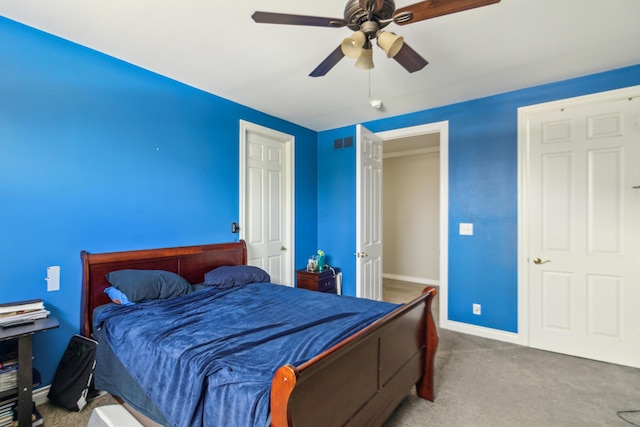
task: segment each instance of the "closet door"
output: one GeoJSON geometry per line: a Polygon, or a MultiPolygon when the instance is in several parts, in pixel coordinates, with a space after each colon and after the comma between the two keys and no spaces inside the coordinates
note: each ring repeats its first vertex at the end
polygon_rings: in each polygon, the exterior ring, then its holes
{"type": "Polygon", "coordinates": [[[640,312],[637,308],[640,292],[640,100],[626,97],[584,104],[554,104],[552,108],[528,114],[529,142],[529,207],[528,211],[530,343],[533,347],[640,368],[640,312]]]}

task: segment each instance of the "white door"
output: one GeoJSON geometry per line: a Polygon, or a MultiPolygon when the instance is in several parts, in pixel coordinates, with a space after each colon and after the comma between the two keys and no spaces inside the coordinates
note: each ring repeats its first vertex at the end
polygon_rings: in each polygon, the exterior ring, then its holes
{"type": "Polygon", "coordinates": [[[618,97],[612,99],[586,103],[554,103],[552,108],[528,114],[529,171],[528,249],[529,315],[529,339],[532,347],[629,366],[640,367],[640,263],[640,137],[640,98],[618,97]]]}
{"type": "Polygon", "coordinates": [[[356,142],[357,146],[356,211],[357,222],[356,227],[356,296],[376,300],[382,300],[382,208],[381,197],[383,152],[382,147],[383,140],[359,124],[357,130],[356,142]]]}
{"type": "Polygon", "coordinates": [[[293,182],[292,177],[293,137],[270,129],[246,122],[241,122],[240,155],[241,160],[240,171],[240,237],[247,243],[248,264],[260,267],[270,274],[272,282],[293,287],[293,182]]]}

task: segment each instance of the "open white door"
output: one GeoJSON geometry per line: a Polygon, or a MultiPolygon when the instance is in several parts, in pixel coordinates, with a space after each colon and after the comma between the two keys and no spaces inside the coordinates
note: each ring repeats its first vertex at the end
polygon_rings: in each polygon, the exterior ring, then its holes
{"type": "Polygon", "coordinates": [[[358,124],[356,139],[357,156],[356,201],[356,250],[355,255],[357,260],[356,267],[356,296],[376,300],[382,300],[382,205],[381,201],[382,169],[383,154],[382,145],[383,140],[362,126],[358,124]]]}
{"type": "Polygon", "coordinates": [[[293,258],[294,254],[293,241],[293,193],[293,136],[247,122],[241,121],[240,150],[240,238],[246,240],[248,256],[248,264],[258,266],[270,274],[272,282],[293,287],[293,258]]]}

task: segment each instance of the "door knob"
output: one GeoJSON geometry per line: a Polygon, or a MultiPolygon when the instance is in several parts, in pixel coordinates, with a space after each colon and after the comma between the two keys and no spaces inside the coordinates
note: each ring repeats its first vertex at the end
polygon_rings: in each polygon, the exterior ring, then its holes
{"type": "Polygon", "coordinates": [[[544,264],[552,261],[548,260],[543,260],[540,258],[537,257],[533,259],[534,264],[539,264],[537,265],[544,264]]]}
{"type": "Polygon", "coordinates": [[[368,256],[368,254],[363,252],[358,252],[354,253],[355,256],[359,258],[366,257],[368,256]]]}
{"type": "Polygon", "coordinates": [[[283,244],[280,249],[282,251],[286,251],[287,249],[283,244]]]}

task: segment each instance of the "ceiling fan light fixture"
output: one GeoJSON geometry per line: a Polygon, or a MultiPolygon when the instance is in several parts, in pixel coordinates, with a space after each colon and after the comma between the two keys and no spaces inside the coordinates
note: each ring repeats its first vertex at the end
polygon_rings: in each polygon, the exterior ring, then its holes
{"type": "Polygon", "coordinates": [[[388,58],[393,58],[400,50],[404,44],[404,40],[402,36],[399,36],[391,32],[380,31],[377,35],[377,42],[378,46],[384,50],[388,58]]]}
{"type": "Polygon", "coordinates": [[[369,46],[369,48],[363,48],[360,55],[357,59],[355,63],[355,67],[359,69],[368,70],[373,69],[374,67],[372,56],[372,50],[369,46]]]}
{"type": "Polygon", "coordinates": [[[351,36],[344,39],[341,45],[341,49],[345,56],[355,59],[361,55],[362,49],[365,43],[366,39],[365,34],[361,31],[355,31],[351,36]]]}

